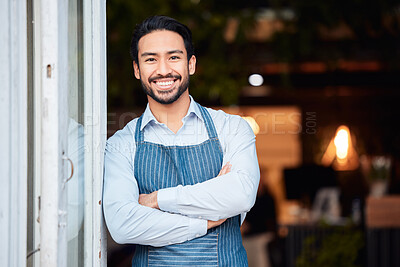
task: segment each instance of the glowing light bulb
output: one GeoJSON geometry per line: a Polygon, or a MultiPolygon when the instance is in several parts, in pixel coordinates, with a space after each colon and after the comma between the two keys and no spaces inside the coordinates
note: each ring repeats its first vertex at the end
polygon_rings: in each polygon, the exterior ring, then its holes
{"type": "Polygon", "coordinates": [[[359,161],[357,153],[353,145],[353,138],[351,136],[349,128],[345,125],[341,125],[337,130],[335,136],[331,140],[324,154],[321,159],[321,163],[325,166],[329,166],[332,165],[335,170],[345,171],[346,170],[353,170],[357,169],[359,165],[359,161]]]}
{"type": "Polygon", "coordinates": [[[340,127],[334,139],[334,143],[336,147],[336,155],[339,160],[346,160],[346,159],[348,155],[349,143],[349,134],[348,129],[340,127]]]}
{"type": "Polygon", "coordinates": [[[253,74],[249,76],[248,80],[250,84],[250,85],[255,86],[260,86],[262,85],[264,81],[263,77],[259,74],[253,74]]]}

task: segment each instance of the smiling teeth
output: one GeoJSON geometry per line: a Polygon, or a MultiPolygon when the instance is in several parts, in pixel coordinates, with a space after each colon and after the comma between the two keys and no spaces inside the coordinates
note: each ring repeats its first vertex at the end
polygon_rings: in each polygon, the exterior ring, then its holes
{"type": "Polygon", "coordinates": [[[168,86],[173,84],[173,81],[163,82],[160,81],[156,83],[159,85],[162,86],[168,86]]]}

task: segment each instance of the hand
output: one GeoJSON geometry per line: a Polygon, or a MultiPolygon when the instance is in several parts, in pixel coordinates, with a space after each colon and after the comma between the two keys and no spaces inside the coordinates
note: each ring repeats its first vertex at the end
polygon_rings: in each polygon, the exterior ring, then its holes
{"type": "Polygon", "coordinates": [[[210,229],[216,227],[220,225],[227,220],[225,219],[221,219],[217,221],[212,221],[208,220],[207,223],[207,229],[210,229]]]}
{"type": "Polygon", "coordinates": [[[222,168],[219,173],[218,176],[221,176],[226,174],[230,172],[231,170],[231,168],[232,166],[230,162],[227,162],[222,168]]]}
{"type": "Polygon", "coordinates": [[[158,203],[157,200],[157,191],[156,191],[149,194],[140,194],[139,196],[139,200],[138,200],[140,205],[146,206],[152,208],[159,209],[158,203]]]}

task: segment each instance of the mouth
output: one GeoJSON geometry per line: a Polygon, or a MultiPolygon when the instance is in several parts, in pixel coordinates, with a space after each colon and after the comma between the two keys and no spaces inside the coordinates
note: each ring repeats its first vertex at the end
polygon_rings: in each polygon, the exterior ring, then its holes
{"type": "Polygon", "coordinates": [[[162,90],[167,90],[171,89],[177,80],[178,79],[171,79],[167,80],[156,80],[153,82],[156,86],[158,88],[162,90]]]}
{"type": "Polygon", "coordinates": [[[180,80],[181,77],[177,75],[176,76],[170,75],[162,77],[159,77],[161,76],[150,78],[149,81],[150,83],[155,85],[155,86],[158,90],[165,91],[171,90],[174,87],[178,80],[180,80]]]}

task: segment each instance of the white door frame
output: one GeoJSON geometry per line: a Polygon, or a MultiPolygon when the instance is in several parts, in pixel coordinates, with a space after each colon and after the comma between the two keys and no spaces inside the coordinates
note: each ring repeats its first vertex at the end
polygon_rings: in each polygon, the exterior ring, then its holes
{"type": "Polygon", "coordinates": [[[40,0],[40,35],[41,51],[40,55],[41,101],[41,157],[40,161],[41,179],[40,240],[40,267],[48,267],[52,266],[65,267],[67,262],[67,243],[66,232],[67,214],[66,189],[63,185],[68,176],[67,171],[66,150],[67,152],[68,106],[67,100],[68,92],[68,60],[67,56],[68,34],[68,0],[57,1],[49,0],[40,0]]]}
{"type": "Polygon", "coordinates": [[[88,0],[83,2],[84,31],[84,65],[85,75],[84,80],[85,94],[85,136],[90,136],[85,141],[85,160],[86,165],[85,170],[85,184],[92,184],[91,191],[87,186],[85,192],[86,203],[85,210],[85,242],[84,246],[85,250],[91,257],[85,257],[85,266],[104,267],[107,263],[107,255],[106,250],[107,238],[105,224],[103,220],[102,208],[103,165],[105,142],[107,137],[106,94],[107,81],[106,66],[106,0],[88,0]]]}

